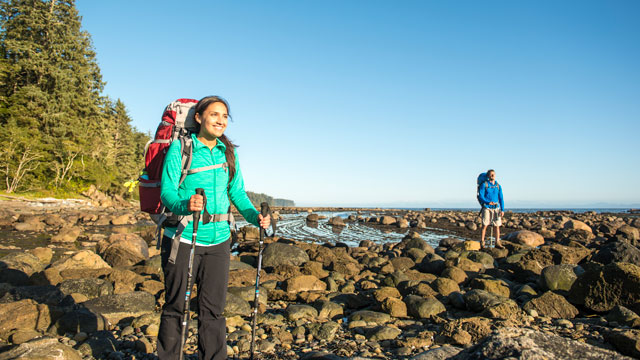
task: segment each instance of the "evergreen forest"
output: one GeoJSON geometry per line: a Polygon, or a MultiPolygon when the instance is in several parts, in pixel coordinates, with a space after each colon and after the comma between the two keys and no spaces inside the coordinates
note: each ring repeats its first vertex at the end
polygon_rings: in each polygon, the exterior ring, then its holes
{"type": "Polygon", "coordinates": [[[55,194],[75,194],[93,184],[101,191],[114,194],[125,192],[124,181],[135,179],[143,166],[143,151],[149,136],[132,127],[125,103],[102,95],[104,85],[90,35],[81,29],[81,20],[73,0],[0,0],[0,173],[4,189],[8,193],[23,191],[49,191],[55,194]]]}
{"type": "MultiPolygon", "coordinates": [[[[94,185],[98,190],[114,195],[133,194],[136,198],[135,181],[144,166],[144,151],[151,134],[146,134],[133,127],[125,105],[120,99],[114,100],[103,94],[105,83],[102,78],[90,34],[82,29],[81,20],[73,0],[0,0],[0,181],[0,188],[7,193],[26,192],[44,193],[56,196],[73,196],[94,185]]],[[[249,192],[250,200],[258,205],[265,200],[271,205],[294,206],[292,201],[249,192]]]]}

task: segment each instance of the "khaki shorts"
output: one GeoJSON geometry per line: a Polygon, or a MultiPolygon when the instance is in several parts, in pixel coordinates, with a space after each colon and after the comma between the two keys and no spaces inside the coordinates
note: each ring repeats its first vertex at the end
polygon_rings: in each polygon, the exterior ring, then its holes
{"type": "Polygon", "coordinates": [[[500,218],[501,209],[499,208],[491,209],[487,208],[483,208],[481,213],[482,225],[485,226],[491,225],[496,226],[500,226],[502,225],[501,216],[500,218]]]}

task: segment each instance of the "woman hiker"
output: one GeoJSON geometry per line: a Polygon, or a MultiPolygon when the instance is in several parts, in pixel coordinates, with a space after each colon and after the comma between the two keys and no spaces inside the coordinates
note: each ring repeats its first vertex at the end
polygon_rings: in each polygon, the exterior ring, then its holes
{"type": "MultiPolygon", "coordinates": [[[[182,148],[181,141],[173,141],[168,150],[164,164],[161,187],[161,198],[164,205],[174,214],[186,217],[194,212],[202,212],[197,231],[197,237],[192,273],[198,288],[198,359],[227,359],[226,322],[222,314],[225,306],[228,283],[230,255],[230,200],[248,222],[266,229],[270,226],[270,216],[263,218],[251,203],[246,194],[243,179],[234,145],[224,134],[227,127],[230,110],[227,101],[218,96],[209,96],[200,100],[195,107],[195,119],[199,128],[192,135],[192,161],[190,169],[207,168],[188,175],[180,186],[182,148]],[[205,196],[195,195],[195,188],[203,188],[205,196]],[[207,223],[210,214],[212,219],[207,223]]],[[[175,360],[183,350],[181,334],[187,284],[187,270],[192,239],[193,225],[192,219],[172,227],[166,227],[162,244],[162,265],[165,278],[165,297],[158,337],[157,349],[159,360],[175,360]],[[173,236],[180,231],[179,236],[173,236]]]]}

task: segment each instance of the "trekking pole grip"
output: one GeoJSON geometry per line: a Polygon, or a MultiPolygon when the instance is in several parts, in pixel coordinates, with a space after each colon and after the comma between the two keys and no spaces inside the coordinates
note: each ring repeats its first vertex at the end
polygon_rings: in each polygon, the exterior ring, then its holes
{"type": "Polygon", "coordinates": [[[263,217],[264,218],[269,215],[269,206],[267,202],[262,202],[261,205],[261,213],[263,217]]]}
{"type": "MultiPolygon", "coordinates": [[[[200,211],[195,211],[193,214],[193,225],[194,231],[197,231],[199,221],[201,213],[200,211]]],[[[196,195],[200,195],[204,197],[204,189],[202,188],[198,188],[195,190],[196,194],[196,195]]]]}

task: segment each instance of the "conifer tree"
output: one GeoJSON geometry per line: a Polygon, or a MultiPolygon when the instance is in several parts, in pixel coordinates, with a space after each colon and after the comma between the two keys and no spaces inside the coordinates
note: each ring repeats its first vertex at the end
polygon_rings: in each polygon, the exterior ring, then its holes
{"type": "Polygon", "coordinates": [[[9,191],[15,191],[27,178],[31,186],[77,190],[86,184],[94,184],[105,190],[112,188],[125,176],[130,176],[140,159],[131,154],[131,148],[140,147],[130,141],[144,142],[137,130],[131,128],[124,104],[118,101],[114,107],[109,99],[101,95],[104,86],[89,34],[81,29],[81,21],[73,0],[0,0],[0,125],[3,129],[0,133],[1,158],[5,165],[0,170],[9,191]]]}

